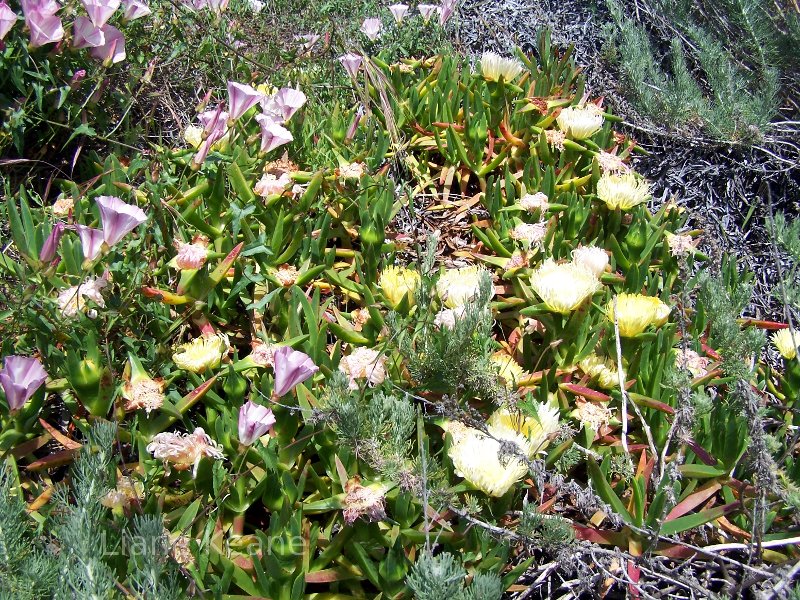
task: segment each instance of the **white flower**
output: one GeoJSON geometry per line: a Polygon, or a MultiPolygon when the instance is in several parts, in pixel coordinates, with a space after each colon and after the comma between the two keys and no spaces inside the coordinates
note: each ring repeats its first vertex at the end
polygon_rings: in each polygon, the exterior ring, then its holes
{"type": "Polygon", "coordinates": [[[371,386],[378,385],[384,381],[386,376],[386,371],[385,364],[388,358],[380,352],[369,348],[359,347],[352,351],[350,355],[342,357],[339,364],[339,369],[349,376],[349,388],[355,390],[359,388],[357,379],[366,379],[371,386]]]}
{"type": "Polygon", "coordinates": [[[525,242],[533,246],[541,243],[547,235],[547,222],[541,222],[536,224],[522,223],[517,225],[510,233],[510,237],[515,240],[525,242]]]}
{"type": "Polygon", "coordinates": [[[511,82],[517,78],[525,68],[519,60],[510,58],[505,58],[494,52],[488,51],[483,53],[480,63],[482,75],[487,81],[499,81],[501,77],[506,82],[511,82]]]}
{"type": "Polygon", "coordinates": [[[604,201],[610,210],[628,210],[650,199],[649,183],[632,172],[621,174],[603,174],[597,184],[597,197],[604,201]]]}
{"type": "Polygon", "coordinates": [[[339,174],[341,178],[348,179],[360,179],[365,171],[365,164],[358,162],[354,163],[349,163],[344,165],[339,168],[339,174]]]}
{"type": "Polygon", "coordinates": [[[549,310],[563,314],[571,313],[603,286],[595,274],[585,266],[572,263],[557,264],[552,259],[548,259],[531,274],[530,285],[542,300],[549,310]]]}
{"type": "Polygon", "coordinates": [[[604,118],[602,109],[594,104],[590,103],[582,106],[570,106],[562,109],[557,118],[557,122],[560,130],[571,137],[576,140],[581,140],[589,138],[602,128],[604,118]]]}
{"type": "Polygon", "coordinates": [[[434,318],[434,325],[438,328],[454,329],[457,320],[463,316],[464,311],[464,307],[462,306],[451,309],[447,308],[439,311],[434,318]]]}
{"type": "Polygon", "coordinates": [[[539,211],[543,213],[548,210],[549,204],[548,198],[543,192],[538,192],[535,194],[526,194],[518,201],[521,207],[528,212],[534,212],[539,211]]]}
{"type": "Polygon", "coordinates": [[[604,272],[609,263],[609,257],[605,250],[601,248],[593,246],[581,246],[573,250],[572,255],[572,259],[574,264],[587,268],[599,278],[604,272]]]}
{"type": "Polygon", "coordinates": [[[462,306],[479,295],[481,281],[488,275],[488,271],[480,265],[472,266],[446,270],[439,278],[436,285],[437,293],[444,304],[451,309],[462,306]]]}
{"type": "MultiPolygon", "coordinates": [[[[65,317],[75,317],[78,313],[83,311],[86,304],[84,299],[90,300],[103,309],[105,305],[104,299],[101,294],[102,290],[108,285],[108,280],[104,277],[99,278],[89,278],[81,284],[63,290],[59,293],[57,301],[62,313],[65,317]]],[[[94,318],[97,314],[95,310],[91,309],[86,313],[90,318],[94,318]]]]}

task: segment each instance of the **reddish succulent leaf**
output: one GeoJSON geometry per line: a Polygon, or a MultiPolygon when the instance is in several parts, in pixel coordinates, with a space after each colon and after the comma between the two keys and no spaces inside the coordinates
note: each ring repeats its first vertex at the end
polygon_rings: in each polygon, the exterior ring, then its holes
{"type": "Polygon", "coordinates": [[[39,421],[45,430],[57,441],[67,449],[75,450],[81,448],[82,445],[63,434],[40,417],[39,421]]]}
{"type": "Polygon", "coordinates": [[[65,465],[71,463],[77,451],[75,450],[63,450],[49,455],[41,459],[35,461],[27,466],[28,471],[34,471],[47,469],[65,465]]]}
{"type": "Polygon", "coordinates": [[[698,506],[702,504],[714,495],[722,487],[719,482],[715,481],[708,484],[697,491],[691,494],[673,508],[664,520],[668,521],[684,515],[698,506]]]}
{"type": "Polygon", "coordinates": [[[145,297],[151,298],[169,305],[178,305],[187,304],[193,300],[187,296],[175,294],[171,292],[157,289],[147,286],[143,286],[142,291],[145,297]]]}
{"type": "Polygon", "coordinates": [[[611,397],[605,394],[584,386],[570,383],[559,384],[559,388],[567,390],[576,395],[579,395],[589,399],[601,402],[611,402],[611,397]]]}
{"type": "Polygon", "coordinates": [[[342,568],[332,568],[313,572],[306,573],[305,578],[305,582],[308,584],[330,583],[355,578],[356,575],[342,568]]]}
{"type": "Polygon", "coordinates": [[[687,444],[690,448],[702,462],[709,466],[716,466],[717,460],[707,451],[694,440],[690,439],[687,444]]]}

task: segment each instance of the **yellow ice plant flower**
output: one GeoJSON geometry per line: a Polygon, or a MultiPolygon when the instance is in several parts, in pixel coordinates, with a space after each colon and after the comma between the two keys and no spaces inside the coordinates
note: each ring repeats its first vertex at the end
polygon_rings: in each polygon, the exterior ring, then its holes
{"type": "Polygon", "coordinates": [[[594,104],[590,103],[582,106],[570,106],[561,110],[556,120],[561,131],[575,140],[583,140],[589,138],[599,131],[602,127],[604,119],[602,109],[594,104]]]}
{"type": "Polygon", "coordinates": [[[385,297],[390,304],[392,308],[397,308],[402,302],[405,297],[407,299],[409,307],[415,304],[414,294],[420,283],[420,276],[418,272],[414,270],[406,268],[394,266],[388,266],[381,274],[379,280],[379,285],[385,297]]]}
{"type": "Polygon", "coordinates": [[[547,447],[551,435],[559,430],[559,409],[551,403],[535,403],[536,416],[526,416],[519,412],[513,412],[506,408],[500,408],[491,415],[487,423],[487,431],[496,438],[517,442],[523,452],[530,458],[541,452],[547,447]]]}
{"type": "Polygon", "coordinates": [[[448,450],[448,455],[452,461],[457,476],[462,477],[476,488],[493,497],[502,497],[519,481],[528,473],[528,466],[518,458],[505,455],[501,461],[501,447],[500,442],[475,429],[456,421],[444,423],[443,427],[452,437],[452,443],[448,450]]]}
{"type": "Polygon", "coordinates": [[[503,57],[494,52],[488,51],[483,53],[480,63],[482,76],[489,81],[499,81],[501,77],[506,82],[510,82],[516,79],[524,69],[522,63],[516,59],[503,57]]]}
{"type": "Polygon", "coordinates": [[[202,373],[207,370],[217,368],[230,349],[228,339],[225,334],[212,334],[199,337],[179,346],[172,357],[175,364],[178,368],[196,373],[202,373]]]}
{"type": "Polygon", "coordinates": [[[629,210],[649,200],[651,196],[648,182],[644,179],[632,172],[618,174],[610,173],[603,174],[597,184],[597,195],[607,206],[611,210],[629,210]]]}
{"type": "Polygon", "coordinates": [[[600,386],[605,389],[613,389],[619,387],[619,377],[617,367],[611,360],[602,358],[595,354],[592,354],[580,361],[579,366],[583,372],[591,378],[596,380],[600,386]]]}
{"type": "Polygon", "coordinates": [[[796,358],[797,354],[797,350],[800,345],[800,332],[793,332],[788,328],[776,331],[771,338],[772,342],[783,358],[787,360],[792,360],[796,358]]]}
{"type": "Polygon", "coordinates": [[[549,310],[563,314],[568,314],[577,308],[588,298],[600,289],[602,285],[595,274],[585,266],[573,263],[567,263],[559,264],[551,259],[547,259],[531,274],[530,281],[531,286],[545,304],[549,310]]]}
{"type": "Polygon", "coordinates": [[[190,125],[183,131],[183,137],[186,143],[196,150],[199,147],[203,140],[204,128],[196,125],[190,125]]]}
{"type": "Polygon", "coordinates": [[[497,371],[500,379],[505,383],[506,387],[513,389],[517,387],[518,383],[528,377],[528,373],[515,361],[513,357],[502,351],[491,354],[490,361],[497,371]]]}
{"type": "Polygon", "coordinates": [[[617,309],[615,314],[614,300],[610,301],[606,308],[606,313],[609,320],[614,323],[616,314],[621,337],[633,337],[643,332],[651,325],[658,327],[666,323],[671,311],[670,307],[657,298],[640,294],[631,294],[623,293],[616,296],[617,309]]]}
{"type": "Polygon", "coordinates": [[[454,308],[465,305],[469,301],[475,298],[479,294],[481,281],[487,271],[483,266],[475,265],[473,266],[446,270],[440,277],[436,285],[438,294],[443,303],[450,308],[454,308]]]}

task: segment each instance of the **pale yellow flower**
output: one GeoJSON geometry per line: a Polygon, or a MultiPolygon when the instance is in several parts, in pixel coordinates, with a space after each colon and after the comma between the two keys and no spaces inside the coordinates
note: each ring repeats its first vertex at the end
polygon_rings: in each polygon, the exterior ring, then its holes
{"type": "Polygon", "coordinates": [[[501,350],[491,354],[490,361],[498,372],[498,376],[505,384],[509,388],[515,388],[519,382],[527,378],[529,374],[509,355],[501,350]]]}
{"type": "Polygon", "coordinates": [[[531,274],[530,285],[542,300],[549,310],[563,314],[569,313],[576,309],[588,298],[600,289],[602,285],[594,273],[584,266],[573,263],[558,264],[551,259],[547,259],[531,274]]]}
{"type": "Polygon", "coordinates": [[[651,196],[648,182],[631,171],[627,173],[619,174],[609,173],[602,175],[597,184],[597,195],[607,206],[611,210],[629,210],[649,200],[651,196]]]}
{"type": "Polygon", "coordinates": [[[448,455],[452,461],[457,475],[462,477],[475,487],[494,497],[501,497],[528,473],[527,463],[512,455],[501,456],[501,441],[513,442],[524,456],[531,458],[543,450],[549,440],[549,436],[558,429],[558,409],[540,404],[538,410],[538,418],[513,415],[506,409],[500,409],[491,416],[487,425],[487,430],[491,437],[478,430],[455,421],[446,422],[443,427],[452,437],[452,443],[448,450],[448,455]]]}
{"type": "MultiPolygon", "coordinates": [[[[619,387],[619,377],[617,367],[613,361],[599,357],[595,354],[591,354],[579,362],[579,366],[583,372],[591,378],[596,380],[600,386],[605,389],[613,389],[619,387]]],[[[623,381],[625,376],[623,373],[623,381]]]]}
{"type": "MultiPolygon", "coordinates": [[[[643,332],[651,325],[659,327],[666,322],[671,311],[670,307],[657,298],[640,294],[631,294],[623,293],[616,296],[617,308],[616,313],[621,337],[633,337],[643,332]]],[[[606,312],[609,320],[614,324],[615,318],[614,299],[607,304],[606,312]]]]}
{"type": "Polygon", "coordinates": [[[535,403],[536,416],[527,416],[517,412],[512,412],[505,408],[500,408],[491,415],[487,422],[487,429],[495,438],[516,441],[524,453],[530,458],[543,451],[549,443],[550,436],[559,429],[559,410],[553,403],[535,403]]]}
{"type": "Polygon", "coordinates": [[[556,120],[561,131],[568,135],[575,140],[581,140],[589,138],[602,128],[604,119],[603,112],[597,105],[590,103],[582,106],[570,106],[561,110],[556,120]]]}
{"type": "Polygon", "coordinates": [[[476,429],[468,427],[458,421],[444,423],[443,428],[452,435],[453,441],[448,450],[448,455],[452,461],[457,476],[462,477],[475,487],[492,497],[502,497],[519,481],[528,473],[528,466],[516,457],[506,456],[502,462],[500,456],[501,447],[499,442],[476,429]]]}
{"type": "Polygon", "coordinates": [[[772,342],[783,358],[787,360],[792,360],[796,358],[797,354],[797,350],[800,346],[800,332],[795,331],[794,333],[788,328],[777,330],[771,337],[772,342]]]}
{"type": "Polygon", "coordinates": [[[228,354],[230,347],[227,336],[223,334],[214,334],[201,336],[179,346],[172,357],[173,361],[178,368],[195,373],[202,373],[207,370],[219,367],[223,358],[228,354]]]}
{"type": "Polygon", "coordinates": [[[472,266],[446,270],[440,277],[436,285],[438,295],[447,307],[454,308],[464,305],[479,294],[481,281],[488,272],[484,267],[477,265],[472,266]]]}
{"type": "Polygon", "coordinates": [[[183,133],[183,137],[186,143],[190,145],[192,148],[197,149],[201,144],[203,140],[204,128],[196,125],[188,125],[183,133]]]}
{"type": "Polygon", "coordinates": [[[520,61],[516,59],[503,57],[494,52],[488,51],[483,53],[480,63],[482,74],[485,80],[497,82],[502,77],[505,82],[511,82],[517,78],[524,69],[524,67],[520,61]]]}
{"type": "Polygon", "coordinates": [[[609,263],[609,254],[602,248],[591,246],[581,246],[573,250],[572,255],[572,259],[575,264],[586,268],[592,272],[598,278],[604,273],[609,263]]]}
{"type": "Polygon", "coordinates": [[[420,275],[416,270],[395,266],[388,266],[382,272],[378,282],[384,296],[387,300],[392,308],[397,308],[406,298],[409,307],[415,304],[415,294],[420,282],[420,275]]]}

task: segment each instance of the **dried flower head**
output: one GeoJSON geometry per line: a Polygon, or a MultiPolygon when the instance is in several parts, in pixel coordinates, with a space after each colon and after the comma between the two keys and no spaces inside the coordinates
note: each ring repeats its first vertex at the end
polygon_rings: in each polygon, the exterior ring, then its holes
{"type": "Polygon", "coordinates": [[[450,308],[455,308],[464,305],[471,300],[477,297],[480,291],[480,285],[485,273],[489,273],[486,269],[478,264],[472,266],[446,270],[439,278],[436,284],[437,293],[445,305],[450,308]]]}
{"type": "Polygon", "coordinates": [[[275,270],[273,274],[282,286],[287,287],[294,285],[300,275],[297,268],[289,264],[283,264],[275,270]]]}
{"type": "Polygon", "coordinates": [[[177,250],[177,254],[174,260],[174,266],[179,269],[184,270],[189,270],[200,269],[206,262],[208,255],[208,239],[203,236],[198,236],[190,243],[186,243],[180,240],[174,240],[173,244],[177,250]]]}
{"type": "Polygon", "coordinates": [[[630,166],[626,164],[622,158],[615,154],[603,151],[601,151],[596,154],[596,159],[603,173],[625,173],[630,171],[630,166]]]}
{"type": "Polygon", "coordinates": [[[583,140],[589,138],[602,128],[604,119],[603,112],[596,104],[590,103],[580,106],[570,106],[562,109],[559,114],[556,120],[561,131],[575,140],[583,140]]]}
{"type": "Polygon", "coordinates": [[[563,152],[565,148],[564,143],[566,136],[565,132],[563,131],[553,129],[549,129],[544,131],[547,144],[563,152]]]}
{"type": "Polygon", "coordinates": [[[340,167],[338,171],[341,178],[346,179],[352,179],[359,180],[366,171],[365,165],[360,162],[355,162],[353,163],[348,163],[340,167]]]}
{"type": "Polygon", "coordinates": [[[565,263],[559,264],[548,258],[531,275],[530,282],[531,286],[549,310],[563,314],[571,313],[603,286],[595,274],[584,266],[573,263],[565,263]]]}
{"type": "Polygon", "coordinates": [[[537,192],[536,194],[526,194],[520,198],[519,203],[522,208],[528,212],[532,213],[537,211],[544,213],[549,208],[549,203],[547,195],[541,192],[537,192]]]}
{"type": "Polygon", "coordinates": [[[265,173],[255,185],[254,188],[255,193],[264,198],[274,195],[278,195],[283,194],[292,183],[292,179],[288,173],[284,172],[277,176],[273,173],[265,173]]]}
{"type": "Polygon", "coordinates": [[[186,566],[192,566],[194,563],[194,557],[190,549],[191,538],[184,535],[180,535],[176,536],[173,536],[171,548],[171,556],[179,565],[186,566]]]}
{"type": "Polygon", "coordinates": [[[163,388],[164,390],[164,381],[160,379],[152,379],[148,377],[134,377],[122,387],[122,394],[126,401],[124,407],[125,412],[145,409],[148,415],[153,410],[159,409],[163,405],[164,399],[163,388]]]}
{"type": "Polygon", "coordinates": [[[572,260],[575,264],[586,268],[599,278],[605,271],[609,263],[609,254],[602,248],[591,246],[581,246],[574,249],[572,253],[572,260]]]}
{"type": "Polygon", "coordinates": [[[378,385],[383,382],[386,376],[386,371],[385,364],[388,358],[377,350],[363,347],[358,347],[352,351],[350,355],[342,357],[339,364],[339,369],[349,376],[349,387],[354,390],[358,389],[358,379],[366,379],[370,386],[378,385]]]}
{"type": "MultiPolygon", "coordinates": [[[[681,348],[677,351],[675,364],[678,368],[688,370],[695,378],[704,376],[708,374],[707,368],[711,361],[709,358],[700,356],[696,351],[687,348],[685,349],[681,348]]],[[[797,340],[800,342],[800,335],[797,340]]]]}
{"type": "Polygon", "coordinates": [[[772,342],[783,358],[787,360],[794,360],[797,355],[797,349],[800,348],[800,332],[793,331],[789,328],[785,328],[777,331],[771,337],[772,342]]]}
{"type": "Polygon", "coordinates": [[[256,366],[265,368],[274,366],[274,356],[275,346],[272,344],[260,342],[254,342],[249,358],[256,366]]]}
{"type": "Polygon", "coordinates": [[[219,460],[224,458],[222,447],[205,433],[204,429],[197,427],[193,433],[163,432],[156,435],[147,447],[147,451],[151,453],[154,458],[162,460],[167,468],[171,466],[180,471],[193,469],[193,476],[196,476],[197,469],[201,460],[204,456],[215,460],[219,460]]]}
{"type": "Polygon", "coordinates": [[[492,81],[497,82],[501,79],[506,82],[512,82],[523,72],[524,67],[520,61],[516,59],[503,57],[494,52],[488,51],[483,53],[480,63],[482,75],[488,81],[492,81]]]}
{"type": "Polygon", "coordinates": [[[388,266],[382,272],[379,279],[379,284],[384,296],[392,308],[398,308],[405,298],[409,306],[415,305],[415,294],[420,282],[420,275],[416,270],[394,266],[388,266]]]}
{"type": "Polygon", "coordinates": [[[671,311],[670,307],[657,298],[640,294],[631,294],[623,293],[616,296],[617,309],[616,314],[614,309],[614,300],[610,301],[606,308],[606,313],[609,320],[614,323],[616,315],[621,337],[633,337],[643,332],[651,325],[658,327],[666,323],[671,311]]]}
{"type": "Polygon", "coordinates": [[[344,521],[351,526],[358,518],[362,518],[368,522],[377,522],[386,518],[385,505],[385,488],[379,484],[374,484],[367,486],[361,485],[360,478],[356,476],[345,483],[345,493],[343,513],[344,521]]]}
{"type": "Polygon", "coordinates": [[[691,235],[679,234],[674,234],[667,232],[665,234],[670,253],[674,257],[684,257],[695,252],[697,242],[693,239],[691,235]]]}
{"type": "Polygon", "coordinates": [[[203,335],[179,346],[172,357],[173,361],[178,368],[197,373],[202,373],[207,370],[217,368],[230,350],[227,334],[219,334],[203,335]]]}
{"type": "Polygon", "coordinates": [[[63,194],[58,196],[51,209],[54,216],[65,217],[69,215],[74,210],[74,201],[72,197],[63,194]]]}
{"type": "Polygon", "coordinates": [[[581,397],[575,400],[577,408],[572,412],[572,416],[576,417],[585,426],[591,427],[594,432],[599,432],[608,427],[613,417],[613,413],[608,407],[595,403],[587,401],[581,397]]]}
{"type": "Polygon", "coordinates": [[[604,202],[610,210],[629,210],[649,200],[651,196],[648,182],[633,172],[619,174],[603,174],[597,184],[597,197],[604,202]]]}

